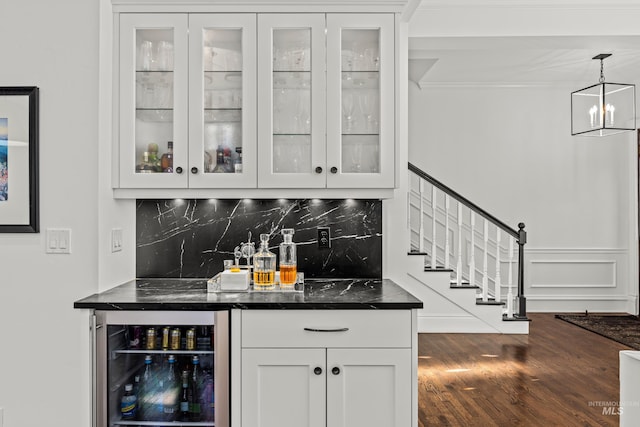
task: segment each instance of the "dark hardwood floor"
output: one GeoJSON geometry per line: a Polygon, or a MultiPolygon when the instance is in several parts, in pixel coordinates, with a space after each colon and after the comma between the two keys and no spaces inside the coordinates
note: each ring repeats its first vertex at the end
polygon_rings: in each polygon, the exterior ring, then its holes
{"type": "Polygon", "coordinates": [[[419,402],[419,426],[563,426],[618,426],[619,418],[615,408],[606,409],[606,402],[619,402],[619,351],[628,347],[555,318],[553,314],[531,313],[530,335],[470,334],[419,334],[419,359],[418,372],[419,402]]]}

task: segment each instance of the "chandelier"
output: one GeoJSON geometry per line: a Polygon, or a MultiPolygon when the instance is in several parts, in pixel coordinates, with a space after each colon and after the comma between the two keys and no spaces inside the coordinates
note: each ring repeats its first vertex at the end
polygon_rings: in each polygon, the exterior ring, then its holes
{"type": "Polygon", "coordinates": [[[635,111],[635,84],[611,83],[605,81],[603,70],[603,60],[607,58],[613,54],[599,54],[591,59],[600,60],[600,76],[599,83],[571,93],[571,134],[579,136],[606,136],[627,131],[632,131],[636,130],[635,111]]]}

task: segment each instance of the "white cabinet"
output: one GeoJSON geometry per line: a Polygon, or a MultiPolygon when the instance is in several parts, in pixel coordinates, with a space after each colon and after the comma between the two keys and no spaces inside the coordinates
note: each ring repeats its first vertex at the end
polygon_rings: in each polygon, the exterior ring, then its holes
{"type": "Polygon", "coordinates": [[[241,426],[254,427],[373,427],[410,426],[412,422],[412,365],[411,310],[374,310],[299,310],[269,311],[247,310],[242,313],[242,343],[241,426]]]}
{"type": "Polygon", "coordinates": [[[258,16],[258,65],[259,83],[258,146],[260,162],[258,166],[260,187],[347,188],[394,188],[395,121],[394,34],[394,18],[392,14],[267,14],[258,16]]]}
{"type": "Polygon", "coordinates": [[[359,188],[392,189],[395,181],[395,19],[392,13],[351,14],[329,13],[283,14],[259,13],[122,13],[117,14],[116,144],[115,148],[114,187],[123,189],[290,188],[359,188]]]}
{"type": "Polygon", "coordinates": [[[255,14],[189,14],[121,13],[119,17],[119,99],[118,168],[120,188],[187,188],[256,187],[256,141],[255,126],[256,78],[255,57],[256,51],[255,14]]]}

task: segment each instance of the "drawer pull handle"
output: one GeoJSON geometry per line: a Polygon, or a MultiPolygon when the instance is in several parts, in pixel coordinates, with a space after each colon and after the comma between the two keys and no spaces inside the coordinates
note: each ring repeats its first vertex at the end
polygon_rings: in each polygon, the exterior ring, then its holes
{"type": "Polygon", "coordinates": [[[345,332],[349,330],[349,328],[345,328],[327,329],[323,329],[309,328],[305,327],[304,329],[305,331],[316,332],[345,332]]]}

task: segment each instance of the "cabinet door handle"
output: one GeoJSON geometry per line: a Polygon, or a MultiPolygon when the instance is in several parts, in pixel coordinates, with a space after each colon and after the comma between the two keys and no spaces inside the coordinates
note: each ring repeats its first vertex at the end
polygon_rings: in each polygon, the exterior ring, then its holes
{"type": "Polygon", "coordinates": [[[175,171],[177,174],[181,174],[183,172],[183,168],[181,167],[176,167],[175,171]]]}
{"type": "Polygon", "coordinates": [[[323,168],[319,166],[315,168],[315,172],[318,174],[322,173],[323,169],[323,168]]]}
{"type": "Polygon", "coordinates": [[[319,375],[323,374],[322,373],[322,368],[320,367],[315,367],[314,370],[314,374],[319,375]]]}
{"type": "Polygon", "coordinates": [[[335,167],[331,167],[330,171],[332,174],[336,174],[338,172],[338,168],[334,166],[335,167]]]}
{"type": "Polygon", "coordinates": [[[340,369],[337,367],[333,367],[332,370],[332,374],[337,375],[341,374],[340,373],[340,369]]]}
{"type": "Polygon", "coordinates": [[[305,327],[304,329],[305,331],[314,332],[345,332],[349,330],[349,328],[343,328],[329,329],[325,329],[309,328],[305,327]]]}
{"type": "Polygon", "coordinates": [[[198,168],[194,166],[194,167],[191,168],[191,173],[193,174],[197,174],[198,172],[198,168]]]}

